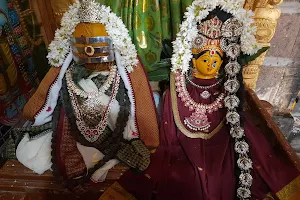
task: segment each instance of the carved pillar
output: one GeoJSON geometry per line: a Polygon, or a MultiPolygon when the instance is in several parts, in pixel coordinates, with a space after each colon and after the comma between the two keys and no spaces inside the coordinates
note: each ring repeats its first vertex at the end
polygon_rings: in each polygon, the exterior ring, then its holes
{"type": "MultiPolygon", "coordinates": [[[[270,42],[274,35],[276,30],[277,25],[277,21],[279,18],[281,13],[279,9],[274,8],[273,6],[281,4],[283,0],[246,0],[245,3],[244,8],[253,10],[256,16],[254,17],[257,28],[256,38],[261,45],[266,46],[270,46],[270,42]]],[[[244,81],[247,86],[252,89],[256,89],[256,83],[258,78],[260,67],[263,63],[266,53],[264,53],[254,61],[250,63],[243,69],[243,73],[244,81]]]]}

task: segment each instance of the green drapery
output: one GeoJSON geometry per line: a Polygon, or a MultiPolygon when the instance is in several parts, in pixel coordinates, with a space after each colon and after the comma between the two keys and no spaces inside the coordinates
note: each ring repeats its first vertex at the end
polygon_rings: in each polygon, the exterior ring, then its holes
{"type": "Polygon", "coordinates": [[[181,23],[183,14],[186,10],[186,7],[190,5],[194,0],[96,0],[104,5],[109,5],[114,13],[121,17],[123,21],[129,30],[131,36],[141,58],[143,63],[148,70],[152,64],[160,60],[160,56],[162,49],[161,41],[164,39],[174,39],[179,29],[179,24],[181,23]]]}

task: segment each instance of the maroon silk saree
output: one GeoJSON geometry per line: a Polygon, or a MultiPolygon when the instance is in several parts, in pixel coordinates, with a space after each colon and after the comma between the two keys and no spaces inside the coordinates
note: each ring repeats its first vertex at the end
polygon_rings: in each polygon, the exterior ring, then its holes
{"type": "MultiPolygon", "coordinates": [[[[225,113],[225,109],[221,109],[208,115],[211,126],[208,134],[211,139],[193,138],[188,137],[181,131],[188,128],[183,128],[183,119],[191,114],[176,96],[176,93],[171,85],[171,91],[167,91],[164,101],[163,108],[160,131],[160,145],[156,151],[152,156],[151,164],[144,175],[137,175],[130,171],[124,174],[117,183],[113,185],[101,196],[100,200],[113,198],[118,199],[128,199],[149,200],[147,199],[165,200],[169,199],[176,200],[232,200],[236,199],[236,169],[233,146],[228,126],[224,123],[225,113]]],[[[248,113],[244,112],[242,119],[244,126],[246,136],[250,145],[250,153],[253,164],[252,177],[253,175],[252,195],[252,199],[265,199],[272,196],[276,199],[289,199],[298,192],[300,192],[300,183],[299,172],[284,151],[275,148],[260,130],[253,123],[251,117],[248,113]]],[[[214,101],[216,97],[212,95],[209,99],[203,99],[200,97],[201,89],[189,85],[187,88],[192,98],[197,102],[208,104],[214,101]]],[[[197,80],[197,84],[202,85],[210,85],[217,80],[205,81],[197,80]]],[[[212,94],[221,92],[221,87],[210,91],[212,94]]]]}

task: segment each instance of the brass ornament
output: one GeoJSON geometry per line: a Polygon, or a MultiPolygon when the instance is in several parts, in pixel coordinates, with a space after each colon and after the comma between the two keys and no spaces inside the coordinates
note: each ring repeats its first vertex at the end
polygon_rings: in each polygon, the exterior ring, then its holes
{"type": "Polygon", "coordinates": [[[93,56],[95,53],[95,49],[91,46],[86,46],[84,49],[86,55],[91,56],[93,56]]]}
{"type": "Polygon", "coordinates": [[[112,40],[110,37],[106,36],[100,36],[96,37],[73,37],[71,38],[73,54],[73,59],[77,62],[81,64],[94,63],[104,63],[111,62],[115,61],[114,49],[113,45],[112,40]],[[107,43],[107,45],[105,46],[95,46],[97,47],[91,46],[100,43],[107,43]],[[83,53],[89,57],[82,57],[83,53]],[[108,54],[106,55],[96,56],[98,55],[96,54],[108,54]],[[83,45],[86,47],[81,47],[78,45],[83,45]]]}

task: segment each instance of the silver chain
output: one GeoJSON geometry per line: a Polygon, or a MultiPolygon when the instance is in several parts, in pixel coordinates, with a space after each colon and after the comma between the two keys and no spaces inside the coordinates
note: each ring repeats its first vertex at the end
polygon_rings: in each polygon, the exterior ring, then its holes
{"type": "Polygon", "coordinates": [[[211,85],[205,86],[201,86],[195,83],[191,80],[190,79],[187,74],[186,77],[189,83],[194,86],[201,89],[207,90],[212,88],[220,84],[223,80],[224,79],[221,79],[217,82],[211,85]]]}

